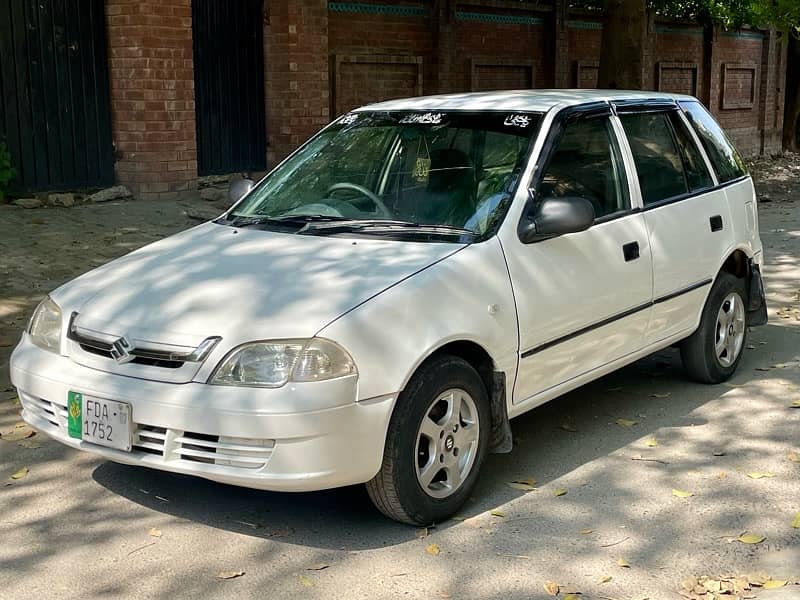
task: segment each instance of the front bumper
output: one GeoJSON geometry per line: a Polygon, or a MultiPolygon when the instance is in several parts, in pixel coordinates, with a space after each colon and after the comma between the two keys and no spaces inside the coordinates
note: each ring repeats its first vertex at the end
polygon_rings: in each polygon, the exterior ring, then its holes
{"type": "Polygon", "coordinates": [[[25,335],[11,356],[11,380],[19,392],[24,420],[36,429],[71,447],[85,450],[117,462],[203,477],[215,481],[252,488],[280,491],[310,491],[366,482],[380,469],[387,429],[396,394],[355,402],[358,381],[352,376],[329,381],[287,385],[278,389],[226,387],[195,383],[176,384],[150,381],[98,371],[72,362],[69,358],[39,349],[25,335]],[[133,425],[132,450],[128,452],[108,448],[68,437],[66,408],[68,391],[130,403],[133,425]]]}

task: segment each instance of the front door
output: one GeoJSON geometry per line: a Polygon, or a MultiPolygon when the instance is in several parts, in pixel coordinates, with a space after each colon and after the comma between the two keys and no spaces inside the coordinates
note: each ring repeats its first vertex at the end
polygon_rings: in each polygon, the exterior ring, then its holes
{"type": "Polygon", "coordinates": [[[607,109],[584,114],[579,111],[557,119],[552,131],[553,149],[541,172],[535,176],[535,199],[550,197],[582,197],[590,200],[595,207],[596,223],[588,230],[524,245],[516,236],[508,236],[503,242],[517,305],[520,335],[520,361],[514,392],[514,403],[523,402],[555,386],[640,349],[649,318],[652,295],[652,274],[651,255],[644,218],[631,204],[631,191],[618,139],[619,124],[607,109]]]}

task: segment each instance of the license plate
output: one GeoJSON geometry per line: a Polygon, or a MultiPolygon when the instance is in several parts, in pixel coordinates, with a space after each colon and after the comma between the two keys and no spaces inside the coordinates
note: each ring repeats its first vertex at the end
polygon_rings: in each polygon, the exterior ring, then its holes
{"type": "Polygon", "coordinates": [[[68,432],[70,437],[95,444],[126,451],[131,451],[131,431],[130,404],[88,396],[78,392],[68,391],[68,432]]]}

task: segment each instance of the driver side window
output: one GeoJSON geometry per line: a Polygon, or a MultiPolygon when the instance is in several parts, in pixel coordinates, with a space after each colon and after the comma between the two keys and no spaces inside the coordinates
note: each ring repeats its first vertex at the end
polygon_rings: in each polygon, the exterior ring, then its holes
{"type": "Polygon", "coordinates": [[[547,165],[537,195],[540,200],[550,197],[583,197],[591,202],[598,218],[626,210],[630,207],[627,178],[614,132],[607,116],[596,116],[569,121],[565,126],[547,165]]]}

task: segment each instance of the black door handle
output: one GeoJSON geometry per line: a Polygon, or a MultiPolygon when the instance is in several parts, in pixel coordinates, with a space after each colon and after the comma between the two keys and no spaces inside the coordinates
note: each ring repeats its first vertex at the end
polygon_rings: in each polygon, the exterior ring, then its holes
{"type": "Polygon", "coordinates": [[[627,243],[622,246],[624,258],[627,263],[633,260],[638,259],[640,255],[640,251],[638,241],[636,241],[627,243]]]}
{"type": "Polygon", "coordinates": [[[710,223],[710,227],[712,232],[721,231],[723,228],[723,221],[721,215],[715,215],[710,217],[709,221],[710,223]]]}

